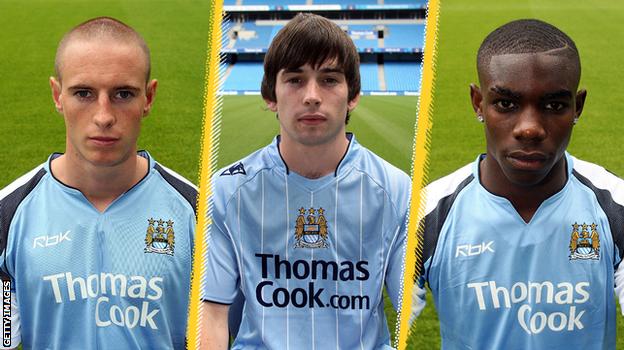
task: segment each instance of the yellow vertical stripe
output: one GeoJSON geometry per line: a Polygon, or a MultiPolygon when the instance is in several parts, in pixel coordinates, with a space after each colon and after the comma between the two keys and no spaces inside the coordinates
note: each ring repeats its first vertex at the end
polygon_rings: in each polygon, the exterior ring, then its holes
{"type": "Polygon", "coordinates": [[[201,291],[205,261],[204,257],[208,246],[208,239],[209,211],[210,207],[209,202],[212,192],[211,178],[216,166],[216,160],[218,152],[218,137],[220,125],[221,102],[217,94],[220,84],[220,52],[222,40],[221,25],[223,6],[223,0],[211,0],[209,19],[209,28],[205,69],[204,108],[201,153],[201,160],[199,174],[199,190],[195,247],[193,261],[193,271],[191,285],[187,334],[188,349],[198,349],[199,345],[201,312],[201,291]]]}
{"type": "Polygon", "coordinates": [[[433,87],[435,75],[435,63],[437,44],[439,5],[439,0],[429,0],[427,12],[421,90],[416,127],[413,153],[412,180],[412,186],[408,230],[404,275],[403,279],[404,284],[402,305],[399,316],[398,349],[406,349],[409,332],[409,319],[412,303],[412,295],[414,276],[417,264],[422,264],[422,226],[417,225],[424,218],[425,206],[425,194],[422,189],[426,182],[426,173],[428,165],[428,155],[430,144],[430,137],[433,120],[433,87]]]}

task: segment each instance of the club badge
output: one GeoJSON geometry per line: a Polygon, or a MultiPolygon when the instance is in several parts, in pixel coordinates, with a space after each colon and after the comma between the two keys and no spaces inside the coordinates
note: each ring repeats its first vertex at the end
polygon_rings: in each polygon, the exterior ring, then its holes
{"type": "Polygon", "coordinates": [[[584,223],[580,225],[575,222],[572,226],[573,230],[571,236],[569,248],[570,252],[569,260],[576,260],[580,259],[585,260],[598,260],[600,256],[600,241],[599,234],[597,230],[597,225],[594,223],[588,225],[584,223]]]}
{"type": "Polygon", "coordinates": [[[156,220],[151,217],[148,222],[147,232],[145,238],[146,246],[144,250],[145,253],[153,253],[173,255],[175,242],[173,224],[175,223],[171,220],[165,221],[161,219],[156,220]]]}
{"type": "Polygon", "coordinates": [[[313,208],[305,209],[302,206],[299,210],[299,215],[297,216],[295,228],[295,237],[296,241],[295,248],[328,248],[328,234],[327,221],[324,215],[324,209],[321,207],[317,209],[313,208]]]}

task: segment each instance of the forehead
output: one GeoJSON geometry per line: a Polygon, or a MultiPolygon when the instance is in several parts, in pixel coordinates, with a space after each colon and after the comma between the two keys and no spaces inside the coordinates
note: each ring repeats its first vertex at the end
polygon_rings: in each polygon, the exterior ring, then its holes
{"type": "Polygon", "coordinates": [[[562,90],[576,91],[580,77],[578,69],[572,60],[564,56],[544,53],[528,53],[526,54],[505,54],[492,56],[488,65],[479,72],[482,88],[487,89],[494,86],[509,88],[520,92],[524,91],[529,92],[539,90],[549,91],[562,90]]]}
{"type": "Polygon", "coordinates": [[[70,80],[78,80],[105,81],[114,78],[120,79],[120,78],[132,80],[138,78],[144,81],[148,70],[147,56],[139,46],[128,43],[110,40],[82,40],[79,39],[70,41],[60,54],[60,63],[59,67],[63,82],[70,80]]]}

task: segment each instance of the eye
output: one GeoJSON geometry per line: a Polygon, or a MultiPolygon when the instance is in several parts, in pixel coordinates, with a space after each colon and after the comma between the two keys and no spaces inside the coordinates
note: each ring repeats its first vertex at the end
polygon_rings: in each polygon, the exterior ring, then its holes
{"type": "Polygon", "coordinates": [[[322,83],[327,86],[334,86],[338,84],[339,82],[339,80],[335,78],[331,77],[327,77],[322,80],[322,83]]]}
{"type": "Polygon", "coordinates": [[[91,97],[92,95],[91,91],[87,90],[77,90],[74,92],[74,96],[76,96],[81,99],[86,99],[91,97]]]}
{"type": "Polygon", "coordinates": [[[517,104],[514,101],[506,99],[501,99],[494,102],[494,106],[500,111],[504,111],[502,112],[514,110],[517,108],[517,104]]]}
{"type": "Polygon", "coordinates": [[[125,100],[129,99],[135,96],[135,95],[132,91],[124,90],[120,90],[116,92],[115,97],[116,99],[125,100]]]}
{"type": "Polygon", "coordinates": [[[552,102],[547,102],[544,106],[545,109],[551,111],[555,112],[559,112],[561,111],[567,107],[567,104],[565,103],[554,101],[550,101],[552,102]]]}
{"type": "Polygon", "coordinates": [[[300,84],[302,81],[303,80],[297,77],[291,77],[286,80],[286,83],[291,84],[300,84]]]}

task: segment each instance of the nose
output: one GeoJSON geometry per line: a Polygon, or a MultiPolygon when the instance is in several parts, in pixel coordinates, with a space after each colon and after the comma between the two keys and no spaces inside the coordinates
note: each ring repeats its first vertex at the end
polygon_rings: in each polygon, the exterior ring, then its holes
{"type": "Polygon", "coordinates": [[[107,94],[101,94],[98,97],[96,109],[93,119],[94,122],[99,128],[104,129],[110,128],[115,122],[116,119],[114,113],[110,98],[107,94]]]}
{"type": "Polygon", "coordinates": [[[532,142],[537,141],[542,141],[547,135],[544,123],[547,122],[542,115],[535,108],[528,108],[519,115],[514,127],[513,132],[514,137],[519,140],[532,142]]]}
{"type": "Polygon", "coordinates": [[[319,105],[322,101],[320,93],[320,87],[318,83],[314,80],[310,80],[306,85],[304,93],[304,97],[303,101],[305,105],[319,105]]]}

